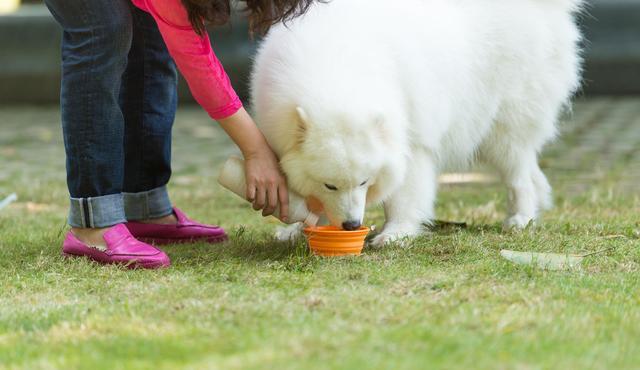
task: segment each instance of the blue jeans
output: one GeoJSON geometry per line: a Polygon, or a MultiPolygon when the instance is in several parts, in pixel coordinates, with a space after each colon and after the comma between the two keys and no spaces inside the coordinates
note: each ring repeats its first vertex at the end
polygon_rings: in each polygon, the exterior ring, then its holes
{"type": "Polygon", "coordinates": [[[63,29],[61,106],[63,133],[67,159],[67,181],[70,194],[69,224],[74,227],[105,227],[128,221],[160,217],[171,214],[172,208],[166,189],[171,173],[171,132],[177,104],[177,71],[154,20],[150,15],[134,7],[129,0],[45,0],[47,6],[63,29]]]}

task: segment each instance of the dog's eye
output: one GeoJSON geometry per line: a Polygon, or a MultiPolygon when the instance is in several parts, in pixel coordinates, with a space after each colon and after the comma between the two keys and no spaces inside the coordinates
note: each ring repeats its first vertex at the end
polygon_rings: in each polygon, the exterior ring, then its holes
{"type": "Polygon", "coordinates": [[[324,184],[327,189],[334,191],[338,190],[338,188],[336,186],[328,184],[324,184]]]}
{"type": "Polygon", "coordinates": [[[369,180],[366,180],[359,185],[362,186],[366,185],[369,180]]]}

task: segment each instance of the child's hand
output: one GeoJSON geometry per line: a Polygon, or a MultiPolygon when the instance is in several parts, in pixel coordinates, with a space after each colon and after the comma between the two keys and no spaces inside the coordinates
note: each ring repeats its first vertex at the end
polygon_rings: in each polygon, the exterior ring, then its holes
{"type": "Polygon", "coordinates": [[[253,203],[254,210],[262,210],[263,216],[272,215],[279,205],[279,216],[282,221],[286,221],[288,214],[288,197],[287,186],[285,176],[281,173],[277,158],[270,148],[266,147],[261,151],[245,155],[245,170],[247,182],[247,190],[246,199],[253,203]]]}
{"type": "Polygon", "coordinates": [[[279,215],[281,220],[286,222],[288,215],[288,196],[286,180],[280,169],[278,160],[262,134],[246,111],[242,107],[238,112],[227,118],[219,120],[220,124],[242,151],[245,161],[245,171],[247,182],[247,199],[252,202],[255,210],[263,209],[263,216],[272,215],[279,205],[279,215]]]}

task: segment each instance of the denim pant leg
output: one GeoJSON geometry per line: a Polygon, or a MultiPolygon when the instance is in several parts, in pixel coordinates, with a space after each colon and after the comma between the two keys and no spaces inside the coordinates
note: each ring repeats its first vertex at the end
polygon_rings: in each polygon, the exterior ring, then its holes
{"type": "Polygon", "coordinates": [[[55,18],[63,28],[61,108],[64,139],[67,161],[67,179],[71,200],[69,224],[75,227],[106,227],[126,221],[122,194],[124,177],[124,120],[118,101],[122,75],[125,70],[132,37],[132,18],[129,0],[44,0],[55,18]]]}
{"type": "Polygon", "coordinates": [[[177,72],[175,64],[168,51],[153,17],[144,11],[133,7],[133,41],[129,55],[127,69],[124,75],[120,97],[120,104],[125,120],[125,132],[124,203],[127,220],[137,220],[161,217],[172,213],[172,206],[167,193],[166,187],[171,175],[171,132],[177,106],[177,72]]]}

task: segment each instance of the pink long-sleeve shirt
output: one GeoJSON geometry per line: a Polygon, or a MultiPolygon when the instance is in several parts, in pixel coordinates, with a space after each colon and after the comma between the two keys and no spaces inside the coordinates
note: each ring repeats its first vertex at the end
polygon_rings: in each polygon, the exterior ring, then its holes
{"type": "Polygon", "coordinates": [[[242,103],[231,85],[229,78],[220,62],[213,51],[208,35],[200,36],[194,31],[188,19],[188,15],[180,0],[131,0],[135,6],[151,14],[157,23],[161,34],[171,55],[185,78],[194,97],[213,119],[227,118],[235,113],[242,107],[242,103]]]}

